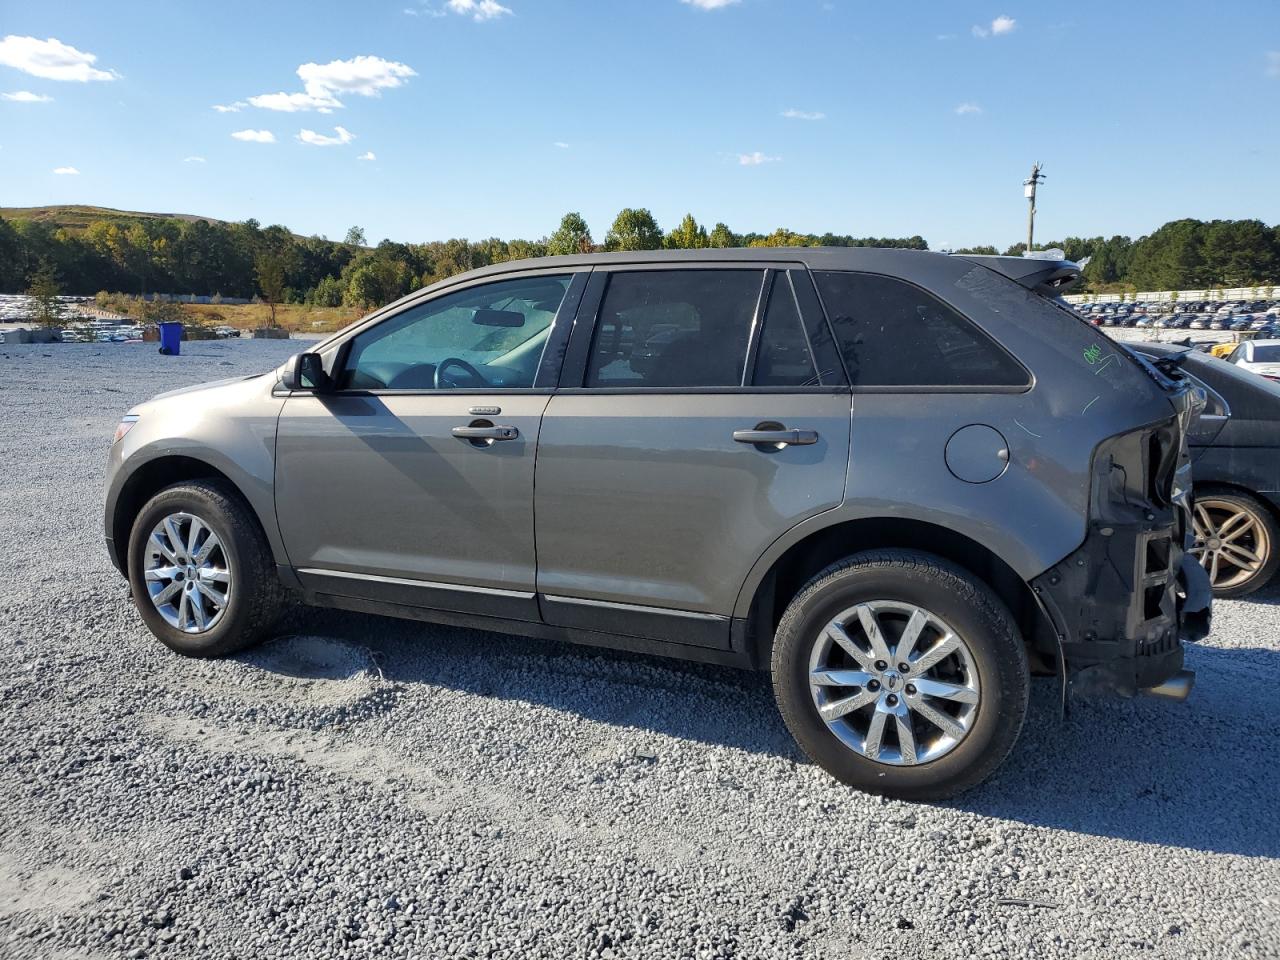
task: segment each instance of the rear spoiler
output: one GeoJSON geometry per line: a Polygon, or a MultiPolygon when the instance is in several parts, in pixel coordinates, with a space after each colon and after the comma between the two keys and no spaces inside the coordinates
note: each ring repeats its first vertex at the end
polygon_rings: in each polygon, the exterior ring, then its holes
{"type": "Polygon", "coordinates": [[[1054,297],[1066,292],[1080,280],[1083,265],[1063,259],[1050,260],[1028,257],[952,254],[992,270],[1028,289],[1045,296],[1054,297]]]}

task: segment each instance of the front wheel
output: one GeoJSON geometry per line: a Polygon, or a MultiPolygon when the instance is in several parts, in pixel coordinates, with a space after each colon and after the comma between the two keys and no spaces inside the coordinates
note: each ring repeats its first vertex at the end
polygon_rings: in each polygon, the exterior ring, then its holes
{"type": "Polygon", "coordinates": [[[268,544],[247,504],[236,493],[213,481],[192,481],[163,489],[146,504],[135,519],[129,541],[128,572],[134,602],[144,622],[157,638],[180,654],[202,657],[221,657],[265,639],[284,609],[285,593],[277,577],[268,544]]]}
{"type": "Polygon", "coordinates": [[[913,800],[944,799],[983,781],[1003,761],[1018,737],[1027,708],[1029,671],[1024,645],[1010,614],[990,589],[965,571],[937,557],[916,551],[886,550],[856,554],[825,569],[804,586],[786,609],[776,634],[772,665],[775,693],[783,719],[805,753],[836,778],[864,791],[913,800]]]}

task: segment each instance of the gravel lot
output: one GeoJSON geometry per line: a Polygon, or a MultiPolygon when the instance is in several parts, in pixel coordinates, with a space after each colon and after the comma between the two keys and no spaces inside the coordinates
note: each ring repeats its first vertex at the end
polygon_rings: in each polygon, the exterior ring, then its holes
{"type": "Polygon", "coordinates": [[[179,385],[269,369],[300,345],[250,341],[186,344],[182,358],[159,357],[153,344],[0,347],[0,531],[0,640],[8,653],[0,667],[0,957],[772,957],[1022,956],[1280,957],[1280,735],[1272,718],[1280,685],[1280,589],[1251,602],[1220,602],[1212,639],[1188,652],[1200,683],[1186,705],[1150,700],[1078,704],[1064,723],[1056,716],[1054,682],[1036,681],[1032,716],[1014,755],[993,781],[955,802],[917,806],[850,793],[800,757],[780,722],[763,676],[323,610],[299,615],[281,640],[231,661],[203,663],[172,656],[142,628],[104,551],[99,530],[103,471],[111,429],[130,404],[179,385]]]}

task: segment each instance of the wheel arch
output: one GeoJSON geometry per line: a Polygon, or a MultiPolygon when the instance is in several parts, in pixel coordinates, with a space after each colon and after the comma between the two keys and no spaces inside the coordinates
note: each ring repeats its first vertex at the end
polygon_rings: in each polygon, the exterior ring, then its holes
{"type": "Polygon", "coordinates": [[[1196,482],[1192,492],[1192,501],[1196,499],[1197,492],[1209,493],[1217,491],[1246,496],[1256,501],[1269,511],[1274,519],[1280,524],[1280,505],[1275,501],[1276,494],[1260,492],[1247,485],[1234,480],[1215,478],[1196,482]]]}
{"type": "Polygon", "coordinates": [[[198,480],[213,480],[223,486],[242,502],[266,539],[279,564],[281,548],[274,521],[267,523],[242,487],[225,471],[203,459],[183,454],[169,454],[153,458],[142,463],[126,477],[115,495],[109,531],[109,550],[113,564],[122,573],[127,573],[127,553],[130,534],[135,520],[147,502],[161,490],[179,483],[198,480]]]}
{"type": "Polygon", "coordinates": [[[910,549],[933,555],[961,567],[990,587],[1013,614],[1036,668],[1056,671],[1057,639],[1026,581],[994,551],[965,534],[931,522],[911,518],[876,516],[842,520],[810,531],[789,546],[771,562],[762,574],[758,565],[738,601],[745,619],[748,653],[757,668],[767,668],[776,628],[788,603],[810,578],[833,562],[857,552],[881,548],[910,549]]]}

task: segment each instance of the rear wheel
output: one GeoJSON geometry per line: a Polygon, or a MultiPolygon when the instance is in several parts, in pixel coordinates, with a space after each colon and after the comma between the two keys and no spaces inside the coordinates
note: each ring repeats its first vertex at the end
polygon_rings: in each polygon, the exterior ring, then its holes
{"type": "Polygon", "coordinates": [[[1209,488],[1195,496],[1193,515],[1195,543],[1191,551],[1209,575],[1215,596],[1226,598],[1242,596],[1258,590],[1273,577],[1280,557],[1277,549],[1280,531],[1270,510],[1254,497],[1241,492],[1209,488]]]}
{"type": "Polygon", "coordinates": [[[193,481],[164,489],[150,500],[135,519],[129,542],[128,571],[132,594],[143,621],[158,639],[181,654],[203,657],[223,656],[266,639],[285,607],[285,593],[277,577],[269,548],[248,505],[236,494],[215,481],[193,481]]]}
{"type": "Polygon", "coordinates": [[[782,717],[804,751],[832,775],[859,789],[907,799],[941,799],[981,782],[1001,763],[1017,739],[1026,712],[1029,671],[1023,642],[1006,608],[988,588],[965,571],[931,555],[902,549],[857,554],[820,572],[794,597],[777,630],[773,658],[773,682],[782,717]]]}

